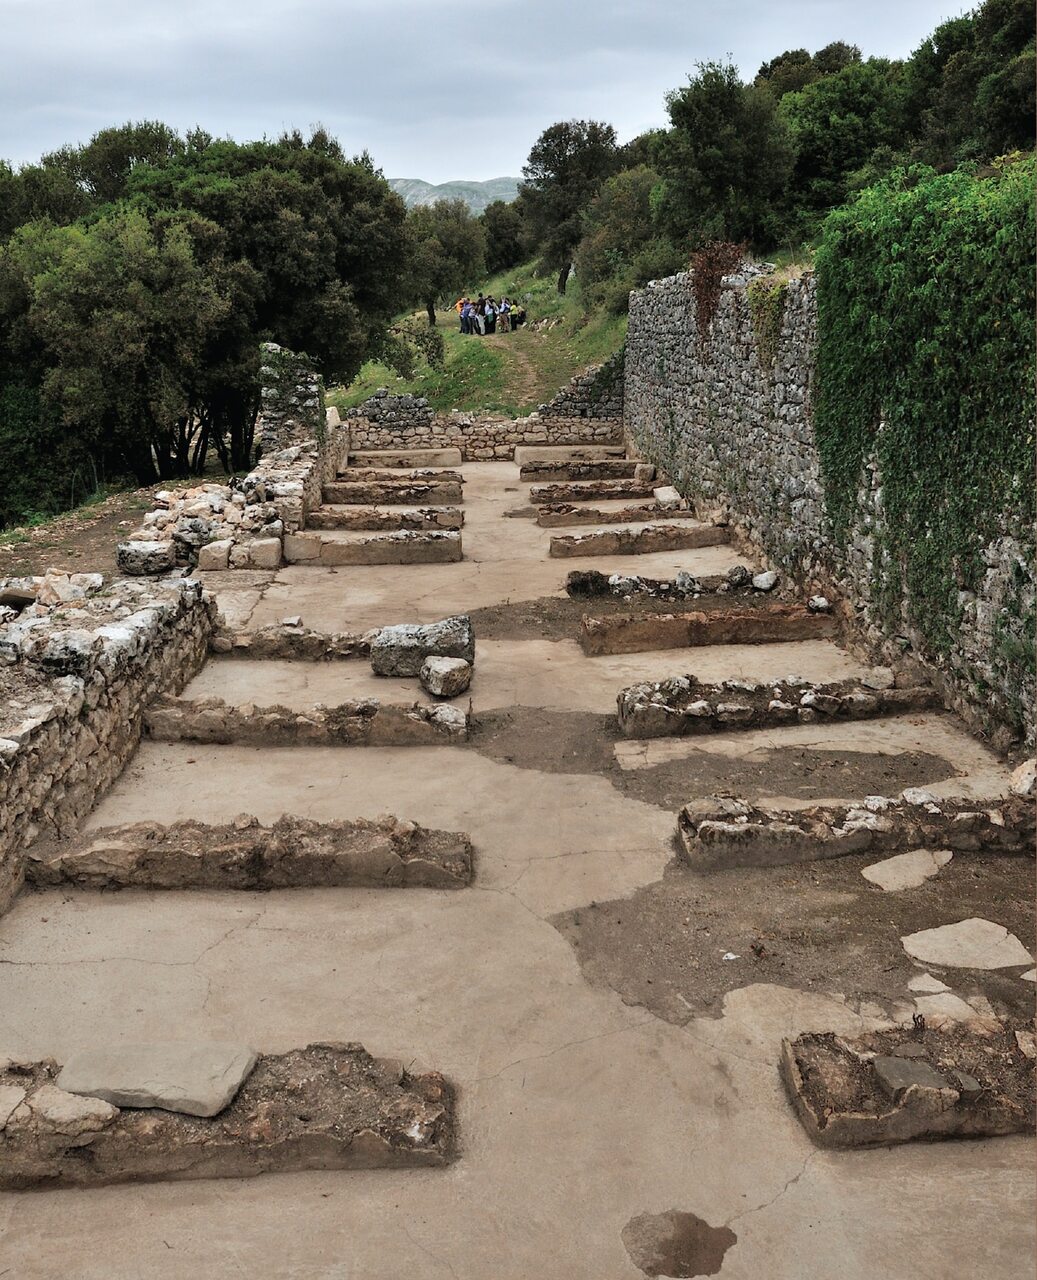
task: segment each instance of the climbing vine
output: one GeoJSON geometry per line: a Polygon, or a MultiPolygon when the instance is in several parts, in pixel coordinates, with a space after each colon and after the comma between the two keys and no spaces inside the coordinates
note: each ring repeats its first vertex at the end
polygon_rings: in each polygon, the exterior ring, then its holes
{"type": "Polygon", "coordinates": [[[747,292],[750,314],[755,335],[758,360],[763,368],[770,369],[775,361],[782,325],[788,288],[787,281],[768,276],[755,278],[748,283],[747,292]]]}
{"type": "MultiPolygon", "coordinates": [[[[883,617],[897,630],[906,599],[907,619],[939,655],[952,650],[963,601],[980,587],[987,568],[982,552],[999,538],[1012,538],[1032,556],[1034,509],[1034,158],[1008,158],[981,177],[964,170],[941,175],[920,167],[897,173],[828,218],[817,257],[818,353],[814,422],[833,534],[845,546],[860,516],[860,493],[869,460],[874,460],[882,510],[876,526],[874,598],[883,617]]],[[[1033,668],[1033,648],[1022,644],[1010,655],[1020,682],[1033,668]]]]}

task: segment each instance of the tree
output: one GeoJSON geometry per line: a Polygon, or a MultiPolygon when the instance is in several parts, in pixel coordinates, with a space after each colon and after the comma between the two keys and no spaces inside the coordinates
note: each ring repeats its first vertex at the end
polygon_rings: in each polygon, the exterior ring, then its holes
{"type": "Polygon", "coordinates": [[[542,133],[532,148],[523,172],[524,181],[519,189],[526,206],[527,219],[548,267],[558,270],[558,292],[564,294],[575,249],[582,235],[582,214],[602,183],[619,169],[620,162],[615,130],[611,125],[595,121],[574,120],[554,124],[542,133]]]}
{"type": "Polygon", "coordinates": [[[524,251],[522,205],[520,201],[509,202],[495,201],[488,205],[481,216],[486,244],[486,269],[491,276],[508,269],[522,262],[524,251]]]}
{"type": "Polygon", "coordinates": [[[819,74],[811,54],[805,48],[786,51],[762,65],[757,74],[755,81],[757,85],[765,84],[769,88],[776,99],[780,100],[787,92],[798,92],[818,78],[819,74]]]}
{"type": "Polygon", "coordinates": [[[675,242],[691,250],[714,240],[772,244],[780,232],[777,213],[791,170],[792,154],[784,121],[777,115],[773,96],[765,86],[742,84],[733,65],[710,62],[702,64],[687,86],[666,96],[672,127],[657,146],[657,167],[663,179],[658,206],[659,223],[675,242]]]}
{"type": "Polygon", "coordinates": [[[80,147],[65,147],[44,157],[42,163],[43,168],[61,171],[86,193],[94,204],[108,203],[121,198],[126,194],[129,177],[135,168],[141,165],[159,165],[184,151],[185,143],[172,128],[158,121],[140,121],[101,130],[86,144],[80,147]]]}
{"type": "Polygon", "coordinates": [[[458,293],[482,277],[486,270],[486,235],[481,221],[474,217],[463,199],[442,200],[412,209],[408,217],[408,228],[413,246],[414,295],[425,305],[430,328],[436,325],[436,303],[458,293]]]}

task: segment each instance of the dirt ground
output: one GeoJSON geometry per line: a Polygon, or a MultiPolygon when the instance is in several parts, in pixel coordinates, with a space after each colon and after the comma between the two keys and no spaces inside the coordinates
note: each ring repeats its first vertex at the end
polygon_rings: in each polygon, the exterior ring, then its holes
{"type": "Polygon", "coordinates": [[[115,493],[95,505],[83,507],[36,527],[26,526],[0,534],[0,577],[38,575],[52,568],[68,572],[98,572],[111,575],[117,571],[115,555],[117,543],[138,524],[141,516],[153,506],[154,488],[115,493]]]}

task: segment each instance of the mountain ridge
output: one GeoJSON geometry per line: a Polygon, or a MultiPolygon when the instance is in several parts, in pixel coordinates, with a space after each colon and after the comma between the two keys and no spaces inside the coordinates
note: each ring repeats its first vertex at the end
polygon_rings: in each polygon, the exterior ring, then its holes
{"type": "Polygon", "coordinates": [[[521,179],[514,177],[501,177],[483,181],[456,180],[434,185],[421,179],[403,178],[388,178],[389,186],[403,198],[408,207],[427,205],[443,199],[463,199],[473,214],[480,214],[491,203],[498,200],[510,202],[516,198],[521,179]]]}

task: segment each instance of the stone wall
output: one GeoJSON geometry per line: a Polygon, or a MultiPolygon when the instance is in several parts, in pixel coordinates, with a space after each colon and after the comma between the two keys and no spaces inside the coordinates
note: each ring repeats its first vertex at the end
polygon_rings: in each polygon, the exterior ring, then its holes
{"type": "Polygon", "coordinates": [[[547,403],[539,406],[539,418],[586,419],[621,424],[624,413],[624,376],[625,350],[621,348],[604,362],[576,376],[547,403]]]}
{"type": "MultiPolygon", "coordinates": [[[[1012,594],[1018,618],[1033,616],[1034,572],[1017,544],[1005,537],[984,550],[988,571],[979,596],[964,600],[958,645],[947,660],[931,653],[909,623],[905,591],[899,625],[891,626],[880,614],[872,595],[877,574],[889,572],[889,566],[876,564],[876,530],[882,520],[881,479],[870,462],[862,473],[857,521],[844,547],[831,537],[820,464],[811,421],[811,392],[815,366],[817,313],[815,282],[810,273],[787,284],[779,323],[761,346],[748,299],[749,281],[763,269],[746,266],[740,275],[725,277],[717,310],[704,335],[699,332],[692,278],[686,272],[631,294],[625,373],[626,430],[632,447],[669,474],[679,491],[693,502],[700,516],[728,518],[745,545],[789,574],[808,591],[836,596],[848,639],[875,661],[902,662],[906,655],[920,660],[955,708],[1003,747],[1011,745],[1004,708],[1019,701],[1019,690],[1006,688],[995,658],[995,632],[1005,600],[1012,594]]],[[[1028,740],[1032,741],[1034,690],[1026,690],[1028,740]]]]}
{"type": "Polygon", "coordinates": [[[325,423],[324,392],[322,381],[308,358],[271,342],[261,344],[261,406],[255,429],[255,440],[261,455],[283,449],[289,445],[314,441],[322,443],[325,423]]]}
{"type": "Polygon", "coordinates": [[[5,910],[23,881],[26,847],[38,836],[61,838],[87,815],[122,770],[141,737],[144,708],[160,693],[180,690],[204,663],[215,627],[216,607],[197,582],[179,578],[150,582],[118,580],[106,585],[100,574],[50,574],[37,578],[0,580],[0,910],[5,910]]]}

